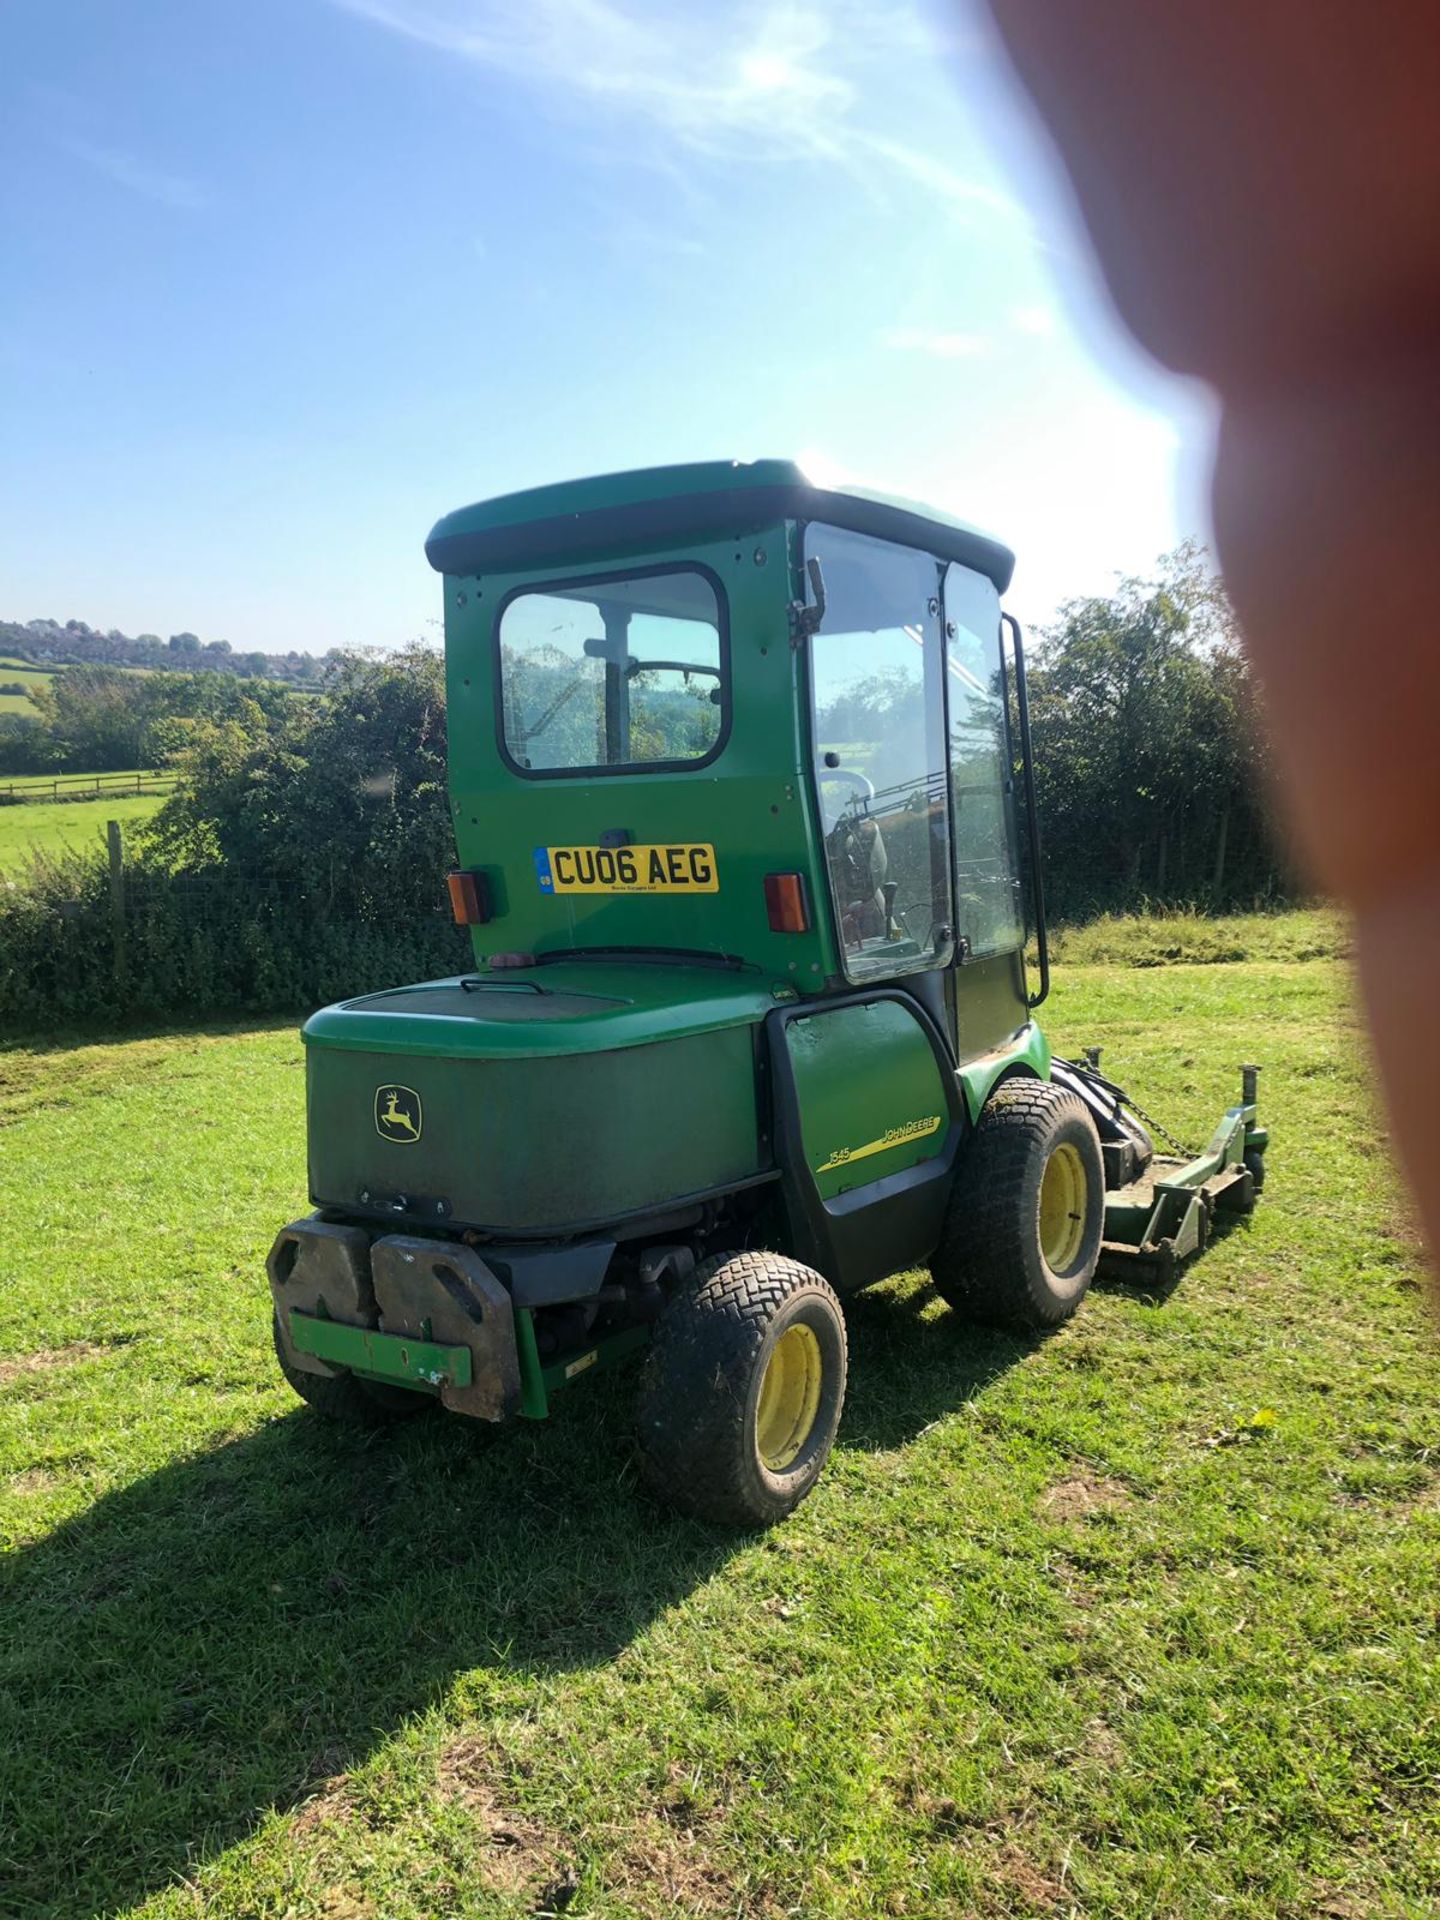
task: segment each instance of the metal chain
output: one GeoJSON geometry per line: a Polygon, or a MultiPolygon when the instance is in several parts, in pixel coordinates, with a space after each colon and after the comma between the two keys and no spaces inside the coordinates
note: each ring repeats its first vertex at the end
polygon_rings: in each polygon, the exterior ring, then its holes
{"type": "Polygon", "coordinates": [[[1123,1094],[1123,1103],[1151,1133],[1157,1135],[1181,1157],[1188,1160],[1196,1157],[1197,1150],[1185,1146],[1166,1128],[1149,1114],[1127,1094],[1123,1094]]]}
{"type": "Polygon", "coordinates": [[[1088,1079],[1092,1086],[1104,1090],[1117,1104],[1132,1113],[1153,1135],[1157,1135],[1183,1159],[1189,1160],[1197,1157],[1200,1150],[1186,1147],[1166,1128],[1145,1111],[1129,1094],[1126,1090],[1104,1076],[1096,1063],[1099,1049],[1087,1049],[1082,1057],[1082,1063],[1064,1062],[1060,1063],[1088,1079]]]}

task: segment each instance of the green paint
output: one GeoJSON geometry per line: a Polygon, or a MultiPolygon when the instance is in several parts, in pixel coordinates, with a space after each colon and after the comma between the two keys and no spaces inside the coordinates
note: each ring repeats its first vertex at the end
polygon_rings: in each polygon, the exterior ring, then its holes
{"type": "Polygon", "coordinates": [[[532,1311],[517,1308],[515,1322],[521,1381],[521,1415],[535,1420],[548,1417],[551,1395],[569,1385],[620,1364],[649,1343],[652,1330],[647,1326],[633,1327],[602,1337],[579,1353],[545,1365],[540,1360],[532,1311]]]}
{"type": "Polygon", "coordinates": [[[790,1020],[784,1028],[799,1100],[806,1161],[823,1200],[906,1169],[943,1151],[951,1123],[945,1088],[931,1045],[917,1018],[896,1001],[879,1001],[819,1011],[790,1020]]]}
{"type": "Polygon", "coordinates": [[[769,1011],[784,986],[749,972],[741,974],[697,966],[611,961],[560,961],[513,973],[426,983],[372,994],[323,1009],[308,1019],[302,1034],[308,1048],[408,1054],[449,1058],[532,1059],[598,1053],[756,1024],[769,1011]]]}
{"type": "MultiPolygon", "coordinates": [[[[971,1120],[976,1120],[997,1083],[1002,1077],[1017,1071],[1027,1072],[1042,1080],[1050,1078],[1051,1049],[1044,1033],[1037,1023],[1031,1021],[1005,1045],[962,1063],[958,1070],[971,1120]]],[[[957,983],[960,994],[965,990],[963,970],[957,983]]]]}
{"type": "Polygon", "coordinates": [[[467,1346],[448,1346],[353,1326],[291,1310],[288,1325],[291,1342],[298,1351],[369,1376],[409,1387],[438,1391],[442,1386],[466,1387],[472,1382],[472,1356],[467,1346]]]}
{"type": "Polygon", "coordinates": [[[495,953],[518,950],[550,955],[587,947],[637,946],[739,956],[760,972],[754,984],[767,994],[774,980],[814,993],[841,970],[827,912],[817,912],[810,933],[777,935],[768,924],[763,878],[769,872],[802,871],[816,904],[826,900],[801,722],[803,657],[790,644],[789,607],[800,588],[792,573],[788,528],[782,522],[737,541],[691,543],[642,555],[644,565],[684,562],[705,567],[715,577],[728,610],[731,726],[726,746],[703,768],[524,776],[504,764],[498,748],[495,633],[499,608],[512,589],[593,575],[595,561],[445,580],[450,789],[460,865],[502,875],[504,911],[472,935],[478,965],[495,953]],[[719,891],[693,894],[544,894],[535,867],[535,848],[594,844],[609,830],[623,830],[635,844],[709,843],[714,849],[719,891]]]}
{"type": "Polygon", "coordinates": [[[1106,1195],[1105,1240],[1134,1247],[1153,1245],[1168,1239],[1177,1241],[1177,1252],[1189,1251],[1185,1237],[1196,1229],[1195,1209],[1200,1188],[1215,1177],[1241,1164],[1246,1153],[1268,1145],[1268,1132],[1257,1124],[1256,1104],[1239,1104],[1227,1110],[1203,1153],[1184,1165],[1164,1168],[1163,1177],[1154,1179],[1153,1188],[1139,1200],[1106,1195]]]}
{"type": "Polygon", "coordinates": [[[535,1335],[532,1311],[516,1307],[514,1317],[521,1386],[521,1415],[526,1418],[543,1419],[548,1415],[548,1398],[535,1335]]]}
{"type": "Polygon", "coordinates": [[[823,519],[826,500],[842,509],[846,503],[895,510],[928,523],[931,529],[988,547],[1001,591],[1008,583],[1014,556],[962,520],[901,496],[855,487],[817,490],[793,460],[762,459],[749,462],[719,461],[689,463],[562,481],[481,501],[444,515],[431,531],[426,546],[444,568],[443,548],[472,536],[495,536],[513,528],[518,537],[538,523],[569,521],[575,526],[574,546],[593,558],[598,551],[624,551],[623,546],[585,519],[629,508],[648,510],[649,528],[642,527],[638,537],[652,545],[661,526],[672,532],[683,523],[685,502],[694,503],[695,520],[704,523],[706,497],[728,496],[734,504],[727,508],[729,531],[755,530],[773,510],[768,497],[777,491],[815,495],[814,516],[823,519]]]}
{"type": "MultiPolygon", "coordinates": [[[[566,483],[467,507],[435,528],[431,558],[486,553],[483,570],[445,573],[450,793],[460,865],[486,874],[495,917],[472,933],[477,977],[395,989],[322,1010],[307,1023],[311,1194],[316,1203],[366,1215],[517,1232],[574,1231],[743,1182],[765,1172],[755,1076],[756,1029],[777,1000],[821,1000],[843,977],[811,764],[807,651],[795,632],[794,605],[812,596],[802,566],[807,518],[849,526],[880,513],[894,538],[938,558],[962,548],[1002,586],[1011,556],[951,519],[876,496],[811,489],[791,462],[716,463],[566,483]],[[506,599],[521,591],[680,567],[708,574],[724,617],[728,730],[715,758],[702,766],[542,773],[510,765],[499,746],[498,632],[506,599]],[[707,844],[712,847],[715,891],[557,893],[546,848],[707,844]],[[424,1121],[416,1140],[380,1138],[371,1118],[376,1089],[391,1081],[416,1091],[424,1121]],[[778,934],[768,924],[766,874],[802,874],[813,912],[807,932],[778,934]],[[491,958],[520,951],[542,964],[493,971],[491,958]]],[[[845,1018],[804,1096],[821,1188],[826,1195],[909,1166],[942,1150],[949,1121],[938,1069],[914,1020],[884,1012],[845,1018]]],[[[986,1049],[1024,1020],[1023,972],[1015,955],[958,976],[960,1051],[986,1049]]],[[[1034,1029],[963,1069],[972,1112],[1004,1067],[1049,1059],[1034,1029]]],[[[895,943],[896,967],[914,965],[914,943],[895,943]]]]}
{"type": "MultiPolygon", "coordinates": [[[[1008,581],[1011,555],[950,518],[879,496],[812,488],[791,462],[717,463],[570,482],[468,507],[437,525],[428,551],[444,572],[450,796],[459,865],[485,874],[494,917],[471,931],[477,975],[364,996],[318,1012],[306,1025],[311,1195],[315,1204],[376,1221],[521,1234],[579,1233],[745,1183],[771,1172],[756,1071],[760,1024],[776,1004],[798,1000],[816,1011],[790,1028],[807,1163],[825,1200],[940,1156],[951,1138],[953,1091],[916,1016],[897,1004],[825,1008],[844,976],[812,763],[809,649],[796,608],[817,598],[803,567],[807,526],[827,524],[891,541],[936,562],[986,575],[989,605],[1008,581]],[[561,675],[556,698],[589,700],[602,738],[619,739],[628,723],[630,675],[614,683],[611,626],[625,625],[595,576],[661,577],[680,569],[709,577],[724,639],[720,745],[704,764],[549,770],[514,764],[500,748],[500,645],[540,646],[502,613],[514,595],[569,588],[586,624],[565,629],[575,676],[561,675]],[[663,892],[563,890],[586,866],[549,849],[706,846],[705,886],[663,892]],[[799,873],[811,904],[811,926],[797,934],[770,928],[765,877],[799,873]],[[396,1082],[420,1102],[414,1138],[383,1138],[374,1121],[377,1090],[396,1082]],[[519,953],[537,964],[497,969],[492,960],[519,953]]],[[[1048,1046],[1026,1015],[1023,961],[1018,952],[990,955],[954,973],[954,1032],[966,1103],[973,1116],[1005,1071],[1049,1072],[1048,1046]]],[[[527,1413],[542,1418],[549,1399],[528,1316],[519,1316],[527,1413]]],[[[900,973],[935,961],[908,936],[885,951],[900,973]]],[[[631,598],[642,623],[674,612],[660,588],[631,598]]],[[[543,737],[555,700],[526,719],[530,743],[543,737]]]]}

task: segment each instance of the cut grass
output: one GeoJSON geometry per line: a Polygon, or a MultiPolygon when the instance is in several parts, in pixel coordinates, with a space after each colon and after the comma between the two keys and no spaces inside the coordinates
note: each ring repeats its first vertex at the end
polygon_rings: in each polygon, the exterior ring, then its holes
{"type": "Polygon", "coordinates": [[[550,1423],[495,1434],[443,1417],[355,1441],[296,1407],[273,1367],[262,1262],[273,1229],[305,1208],[301,1048],[289,1027],[0,1054],[0,1205],[8,1230],[0,1352],[0,1519],[7,1545],[0,1662],[0,1908],[6,1915],[291,1916],[296,1920],[747,1915],[1342,1917],[1422,1915],[1440,1904],[1437,1367],[1415,1246],[1386,1164],[1344,975],[1334,963],[1062,971],[1046,1025],[1062,1050],[1103,1042],[1108,1066],[1189,1138],[1202,1138],[1235,1091],[1234,1062],[1257,1057],[1274,1145],[1263,1207],[1210,1250],[1165,1302],[1106,1288],[1058,1336],[1037,1345],[965,1330],[913,1275],[850,1302],[852,1380],[839,1447],[813,1500],[773,1535],[738,1539],[657,1511],[636,1489],[624,1374],[577,1385],[550,1423]]]}
{"type": "Polygon", "coordinates": [[[113,818],[127,828],[139,826],[151,818],[163,802],[162,795],[105,795],[92,801],[29,802],[19,805],[0,807],[0,873],[19,878],[36,853],[54,857],[69,851],[89,851],[105,845],[106,823],[113,818]]]}

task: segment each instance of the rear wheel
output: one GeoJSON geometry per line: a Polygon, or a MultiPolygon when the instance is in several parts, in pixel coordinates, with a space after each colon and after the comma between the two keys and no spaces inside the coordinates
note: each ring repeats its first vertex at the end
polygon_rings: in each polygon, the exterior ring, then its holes
{"type": "Polygon", "coordinates": [[[1099,1137],[1086,1107],[1075,1095],[1046,1083],[1020,1078],[1000,1086],[987,1103],[959,1166],[950,1197],[942,1239],[930,1265],[937,1291],[955,1310],[976,1321],[1029,1332],[1057,1325],[1073,1313],[1089,1286],[1098,1261],[1104,1222],[1104,1172],[1099,1137]]]}
{"type": "Polygon", "coordinates": [[[430,1394],[362,1379],[345,1371],[327,1376],[297,1369],[288,1358],[277,1312],[272,1317],[272,1336],[279,1366],[288,1384],[310,1407],[335,1422],[355,1426],[377,1426],[432,1410],[439,1404],[430,1394]]]}
{"type": "Polygon", "coordinates": [[[844,1399],[847,1359],[845,1324],[835,1293],[819,1274],[780,1255],[760,1252],[719,1255],[698,1267],[664,1310],[648,1353],[638,1403],[638,1435],[646,1480],[667,1503],[715,1522],[750,1527],[770,1525],[792,1512],[814,1486],[831,1449],[844,1399]]]}

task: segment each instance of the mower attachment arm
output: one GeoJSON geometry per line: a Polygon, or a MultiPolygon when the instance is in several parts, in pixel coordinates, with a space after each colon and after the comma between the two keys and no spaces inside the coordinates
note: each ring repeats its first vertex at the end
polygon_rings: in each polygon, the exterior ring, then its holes
{"type": "Polygon", "coordinates": [[[1258,1124],[1256,1069],[1245,1067],[1242,1101],[1227,1110],[1203,1152],[1188,1161],[1153,1159],[1145,1176],[1107,1195],[1101,1269],[1118,1278],[1131,1278],[1136,1267],[1150,1270],[1162,1287],[1170,1285],[1184,1259],[1206,1247],[1215,1210],[1248,1214],[1264,1178],[1264,1154],[1269,1142],[1268,1131],[1258,1124]]]}

